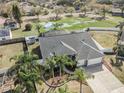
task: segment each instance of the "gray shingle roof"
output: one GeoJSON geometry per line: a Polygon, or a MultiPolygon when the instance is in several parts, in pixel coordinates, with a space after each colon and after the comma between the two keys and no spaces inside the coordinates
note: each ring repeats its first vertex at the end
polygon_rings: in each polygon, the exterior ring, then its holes
{"type": "Polygon", "coordinates": [[[50,57],[50,53],[54,53],[58,55],[62,55],[64,54],[68,55],[72,55],[76,53],[72,50],[73,49],[76,50],[77,51],[77,55],[78,55],[77,59],[81,60],[82,59],[86,59],[88,55],[88,59],[98,58],[103,56],[102,54],[94,50],[80,42],[83,40],[83,41],[96,49],[98,49],[96,45],[90,36],[91,35],[87,32],[81,32],[79,33],[67,34],[63,35],[51,36],[41,37],[39,38],[40,42],[40,48],[42,53],[41,53],[44,60],[48,57],[50,57]],[[70,49],[62,44],[61,41],[63,42],[72,48],[70,49]],[[89,56],[88,54],[89,52],[89,56]]]}
{"type": "Polygon", "coordinates": [[[3,37],[11,35],[10,34],[9,30],[7,29],[0,29],[0,37],[3,37]]]}

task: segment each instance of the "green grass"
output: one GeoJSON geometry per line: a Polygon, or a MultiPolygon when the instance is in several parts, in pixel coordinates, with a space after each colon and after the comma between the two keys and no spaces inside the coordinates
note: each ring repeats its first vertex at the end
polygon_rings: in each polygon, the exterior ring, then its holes
{"type": "Polygon", "coordinates": [[[13,38],[24,37],[34,35],[38,35],[38,33],[35,27],[36,26],[32,24],[32,30],[30,31],[24,31],[24,29],[20,29],[12,31],[12,34],[13,38]]]}
{"type": "Polygon", "coordinates": [[[84,28],[91,27],[113,27],[117,24],[111,21],[105,20],[102,21],[97,21],[93,23],[83,24],[74,25],[70,27],[64,28],[62,29],[69,30],[80,30],[84,28]]]}
{"type": "MultiPolygon", "coordinates": [[[[68,27],[58,28],[58,30],[70,31],[77,30],[82,30],[83,28],[92,27],[113,27],[117,25],[117,22],[113,20],[108,20],[96,21],[88,23],[84,23],[82,23],[87,21],[92,21],[92,19],[85,17],[87,18],[79,18],[75,17],[72,17],[68,18],[64,18],[61,20],[55,21],[51,21],[52,22],[61,23],[65,23],[70,25],[72,25],[68,27]],[[81,23],[83,24],[78,23],[80,24],[73,24],[77,22],[83,22],[81,23]]],[[[36,29],[37,22],[33,23],[35,22],[32,22],[32,27],[33,25],[32,30],[33,31],[23,31],[23,29],[19,29],[14,31],[12,31],[13,38],[22,37],[34,35],[38,35],[38,31],[36,29]]],[[[41,28],[40,30],[41,32],[45,32],[46,31],[43,26],[43,24],[41,28]]],[[[41,21],[40,23],[42,24],[42,23],[46,23],[50,21],[41,21]]]]}
{"type": "Polygon", "coordinates": [[[65,18],[61,20],[55,21],[52,22],[65,23],[73,23],[75,21],[90,21],[92,19],[85,17],[87,18],[82,18],[72,17],[68,17],[70,18],[65,18]]]}

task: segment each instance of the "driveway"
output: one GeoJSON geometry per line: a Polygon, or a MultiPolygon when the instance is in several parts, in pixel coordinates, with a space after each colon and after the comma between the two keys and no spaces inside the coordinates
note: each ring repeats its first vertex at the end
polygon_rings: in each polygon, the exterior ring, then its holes
{"type": "Polygon", "coordinates": [[[95,93],[124,93],[124,86],[111,72],[104,66],[102,66],[102,68],[97,66],[96,67],[92,67],[88,69],[87,70],[94,75],[94,78],[88,79],[87,81],[89,85],[92,89],[94,92],[95,93]]]}

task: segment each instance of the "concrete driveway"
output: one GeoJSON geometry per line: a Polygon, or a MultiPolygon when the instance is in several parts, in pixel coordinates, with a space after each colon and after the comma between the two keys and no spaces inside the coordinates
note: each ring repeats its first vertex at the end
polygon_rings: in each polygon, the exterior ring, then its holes
{"type": "Polygon", "coordinates": [[[89,72],[93,74],[94,76],[95,77],[87,80],[87,81],[89,85],[92,89],[94,92],[95,93],[124,93],[124,85],[110,72],[105,66],[99,67],[101,66],[97,66],[95,67],[90,67],[88,70],[87,68],[88,72],[89,72]]]}

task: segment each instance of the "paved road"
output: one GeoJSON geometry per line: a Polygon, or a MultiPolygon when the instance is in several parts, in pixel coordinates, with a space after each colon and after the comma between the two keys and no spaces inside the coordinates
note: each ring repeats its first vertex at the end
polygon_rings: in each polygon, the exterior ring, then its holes
{"type": "Polygon", "coordinates": [[[89,85],[92,89],[94,92],[95,93],[124,93],[124,86],[113,74],[109,71],[107,71],[109,70],[104,67],[106,66],[102,66],[103,69],[99,70],[101,69],[97,67],[92,69],[91,67],[90,69],[88,70],[92,72],[91,73],[96,77],[93,79],[88,79],[87,81],[89,85]]]}

